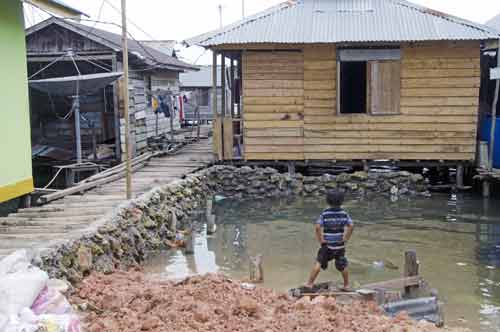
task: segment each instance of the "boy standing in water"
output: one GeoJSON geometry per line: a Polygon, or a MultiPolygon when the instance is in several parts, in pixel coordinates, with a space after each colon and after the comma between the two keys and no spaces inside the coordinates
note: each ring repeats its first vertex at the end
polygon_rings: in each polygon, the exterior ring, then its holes
{"type": "Polygon", "coordinates": [[[321,269],[326,270],[330,261],[335,260],[336,269],[341,272],[344,282],[342,290],[347,291],[350,289],[349,280],[349,276],[347,268],[348,262],[345,256],[345,246],[352,234],[353,230],[353,221],[347,212],[342,209],[342,205],[344,201],[344,196],[343,192],[336,190],[327,191],[326,198],[329,208],[323,211],[316,222],[315,227],[315,233],[316,237],[320,243],[321,247],[318,252],[316,262],[311,272],[309,280],[305,287],[312,288],[317,277],[321,269]]]}

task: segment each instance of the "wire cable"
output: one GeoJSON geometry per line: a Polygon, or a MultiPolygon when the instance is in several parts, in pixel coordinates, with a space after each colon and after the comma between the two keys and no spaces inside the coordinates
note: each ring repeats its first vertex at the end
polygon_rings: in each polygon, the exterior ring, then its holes
{"type": "Polygon", "coordinates": [[[34,77],[38,75],[40,73],[44,71],[53,65],[60,60],[67,56],[68,55],[64,54],[63,55],[57,58],[41,69],[34,74],[29,77],[28,80],[30,80],[34,77]]]}
{"type": "MultiPolygon", "coordinates": [[[[129,15],[127,18],[127,21],[137,29],[147,36],[149,38],[154,41],[154,40],[158,40],[155,38],[130,19],[129,15]]],[[[121,10],[122,9],[118,8],[108,0],[102,0],[104,1],[112,8],[118,13],[121,15],[121,10]]]]}
{"type": "Polygon", "coordinates": [[[75,58],[79,59],[80,61],[84,61],[89,63],[104,70],[108,72],[111,72],[111,70],[100,65],[90,60],[80,56],[76,54],[75,53],[75,58]]]}

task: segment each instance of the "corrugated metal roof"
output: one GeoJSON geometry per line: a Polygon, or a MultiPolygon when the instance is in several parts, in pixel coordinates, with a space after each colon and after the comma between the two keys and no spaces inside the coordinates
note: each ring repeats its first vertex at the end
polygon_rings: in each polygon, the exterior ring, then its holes
{"type": "MultiPolygon", "coordinates": [[[[121,50],[122,44],[122,36],[118,34],[75,22],[74,21],[64,20],[56,17],[52,17],[48,19],[28,28],[25,35],[29,36],[53,24],[55,24],[80,34],[86,38],[91,38],[95,36],[100,38],[100,43],[106,42],[106,46],[110,47],[117,50],[121,50]]],[[[180,60],[156,49],[143,44],[133,39],[128,39],[128,45],[129,53],[133,54],[141,58],[143,58],[152,65],[160,64],[166,66],[166,69],[177,70],[197,70],[197,66],[192,65],[186,62],[180,60]]]]}
{"type": "Polygon", "coordinates": [[[330,43],[353,42],[385,42],[408,41],[445,40],[480,40],[495,39],[499,36],[489,27],[452,16],[402,0],[301,0],[286,2],[243,20],[217,30],[198,36],[186,41],[189,45],[212,46],[228,44],[269,43],[330,43]]]}
{"type": "Polygon", "coordinates": [[[500,14],[499,14],[487,22],[486,25],[487,25],[495,29],[500,33],[500,14]]]}
{"type": "MultiPolygon", "coordinates": [[[[181,73],[179,76],[181,87],[196,88],[212,88],[212,66],[202,66],[199,71],[195,72],[191,72],[181,73]]],[[[221,75],[217,74],[217,84],[220,88],[221,84],[221,75]]],[[[218,67],[218,71],[220,71],[220,67],[218,67]]]]}
{"type": "Polygon", "coordinates": [[[172,57],[176,57],[175,47],[177,43],[175,40],[158,40],[160,41],[152,40],[142,40],[140,42],[148,46],[166,54],[172,57]]]}

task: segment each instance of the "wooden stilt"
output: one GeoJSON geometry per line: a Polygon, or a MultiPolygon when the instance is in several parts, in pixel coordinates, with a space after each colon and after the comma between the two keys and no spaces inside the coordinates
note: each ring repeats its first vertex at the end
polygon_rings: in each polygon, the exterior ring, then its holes
{"type": "Polygon", "coordinates": [[[462,164],[458,164],[456,170],[456,185],[459,189],[464,187],[464,165],[462,164]]]}
{"type": "Polygon", "coordinates": [[[216,232],[215,215],[210,215],[208,216],[207,217],[207,235],[211,235],[215,233],[216,232]]]}
{"type": "Polygon", "coordinates": [[[491,196],[490,185],[490,181],[486,179],[482,181],[482,192],[483,198],[489,198],[491,196]]]}
{"type": "Polygon", "coordinates": [[[185,235],[185,243],[184,254],[189,255],[195,254],[194,253],[194,238],[193,229],[192,229],[190,230],[189,230],[188,234],[185,235]]]}
{"type": "Polygon", "coordinates": [[[287,165],[288,167],[288,174],[290,175],[294,175],[296,171],[295,166],[295,162],[291,161],[289,161],[287,165]]]}
{"type": "Polygon", "coordinates": [[[212,214],[213,204],[213,199],[211,198],[206,200],[206,215],[208,216],[212,214]]]}

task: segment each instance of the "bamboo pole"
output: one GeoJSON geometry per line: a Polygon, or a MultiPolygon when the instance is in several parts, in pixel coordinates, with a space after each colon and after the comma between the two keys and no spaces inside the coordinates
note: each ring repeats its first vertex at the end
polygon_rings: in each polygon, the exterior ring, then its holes
{"type": "Polygon", "coordinates": [[[125,129],[125,147],[126,151],[125,155],[126,161],[126,198],[131,200],[132,196],[132,180],[131,176],[132,172],[131,159],[130,136],[130,128],[129,105],[129,92],[128,88],[129,82],[128,39],[127,32],[126,3],[126,0],[121,0],[122,24],[122,50],[124,79],[123,89],[124,107],[125,129]]]}

